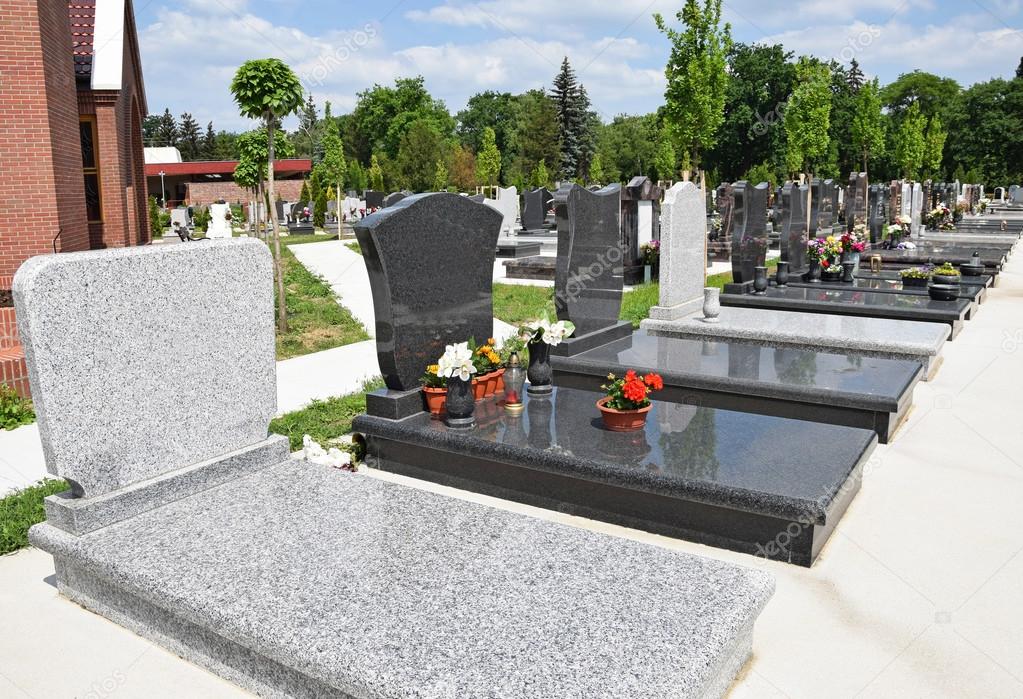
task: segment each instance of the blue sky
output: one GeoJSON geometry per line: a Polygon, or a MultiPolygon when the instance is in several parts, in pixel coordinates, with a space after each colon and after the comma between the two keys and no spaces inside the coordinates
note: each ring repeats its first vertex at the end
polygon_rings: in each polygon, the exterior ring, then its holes
{"type": "MultiPolygon", "coordinates": [[[[316,0],[134,0],[150,111],[190,112],[203,124],[212,119],[218,128],[245,129],[251,124],[238,116],[227,89],[236,67],[246,59],[277,56],[293,66],[320,106],[330,99],[337,114],[351,109],[358,91],[375,83],[389,84],[397,77],[423,74],[429,90],[456,112],[473,93],[489,89],[516,92],[549,85],[564,55],[568,56],[605,121],[619,113],[645,113],[656,109],[662,99],[668,43],[656,30],[651,15],[658,11],[670,17],[681,7],[681,0],[571,0],[382,0],[356,3],[316,0]]],[[[793,2],[757,0],[726,0],[723,11],[737,41],[781,43],[789,50],[847,62],[855,56],[865,73],[886,82],[916,68],[954,77],[965,85],[997,76],[1011,77],[1023,53],[1023,0],[800,0],[793,2]]]]}

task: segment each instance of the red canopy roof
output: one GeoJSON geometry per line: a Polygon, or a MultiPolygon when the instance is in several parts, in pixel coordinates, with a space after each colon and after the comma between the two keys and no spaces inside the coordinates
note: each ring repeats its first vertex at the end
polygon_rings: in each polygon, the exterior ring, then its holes
{"type": "MultiPolygon", "coordinates": [[[[145,173],[147,177],[159,176],[161,171],[167,176],[186,176],[219,175],[232,176],[239,161],[196,161],[180,163],[150,163],[145,165],[145,173]]],[[[286,175],[311,172],[312,164],[310,159],[286,159],[282,160],[276,160],[274,166],[275,174],[286,175]]]]}

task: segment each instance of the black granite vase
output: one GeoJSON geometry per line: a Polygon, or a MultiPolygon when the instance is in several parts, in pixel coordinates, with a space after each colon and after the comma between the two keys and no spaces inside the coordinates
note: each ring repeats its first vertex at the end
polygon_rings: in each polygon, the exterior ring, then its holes
{"type": "Polygon", "coordinates": [[[767,270],[766,266],[756,266],[753,283],[754,293],[760,295],[765,294],[768,284],[767,270]]]}
{"type": "Polygon", "coordinates": [[[819,260],[810,262],[809,270],[806,274],[806,281],[809,283],[820,283],[822,271],[819,260]]]}
{"type": "Polygon", "coordinates": [[[780,261],[777,266],[776,283],[778,287],[786,287],[789,279],[789,263],[784,261],[780,261]]]}
{"type": "Polygon", "coordinates": [[[550,345],[542,341],[529,342],[529,361],[527,371],[527,376],[529,383],[527,391],[532,395],[546,395],[551,393],[553,389],[552,379],[553,373],[550,361],[550,345]]]}
{"type": "Polygon", "coordinates": [[[446,412],[445,423],[450,427],[471,427],[475,421],[474,413],[475,407],[475,400],[471,381],[464,381],[457,377],[448,378],[447,389],[446,412]]]}
{"type": "Polygon", "coordinates": [[[842,268],[843,272],[842,279],[843,283],[852,283],[854,280],[854,275],[856,267],[855,262],[850,261],[842,262],[842,268]]]}

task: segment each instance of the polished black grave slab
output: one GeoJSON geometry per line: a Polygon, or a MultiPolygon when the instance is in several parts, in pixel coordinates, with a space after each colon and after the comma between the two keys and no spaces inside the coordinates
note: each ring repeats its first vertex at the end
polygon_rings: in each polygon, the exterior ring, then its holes
{"type": "Polygon", "coordinates": [[[747,343],[653,336],[641,330],[628,337],[571,357],[552,357],[556,385],[596,391],[610,372],[620,375],[629,367],[643,373],[658,372],[665,381],[665,389],[657,394],[660,400],[870,429],[876,432],[880,442],[886,444],[911,407],[914,388],[923,375],[919,362],[755,345],[747,343]]]}
{"type": "MultiPolygon", "coordinates": [[[[883,269],[879,272],[871,272],[865,265],[865,260],[857,274],[857,279],[872,280],[901,281],[902,277],[897,269],[883,269]]],[[[964,286],[979,286],[985,288],[989,288],[993,286],[994,278],[991,274],[982,274],[977,276],[961,275],[960,285],[964,286]]]]}
{"type": "MultiPolygon", "coordinates": [[[[848,283],[840,282],[829,282],[813,283],[789,280],[788,286],[800,288],[822,288],[840,290],[869,291],[878,293],[903,294],[914,296],[930,297],[926,287],[906,287],[897,275],[891,278],[859,277],[848,283]]],[[[972,312],[976,305],[983,301],[987,289],[982,285],[960,284],[959,297],[970,301],[972,305],[966,316],[967,320],[971,319],[972,312]]]]}
{"type": "Polygon", "coordinates": [[[969,300],[961,298],[951,301],[935,301],[926,296],[881,293],[869,291],[823,288],[800,287],[769,287],[763,295],[747,294],[721,294],[720,301],[723,306],[730,306],[805,312],[945,323],[951,326],[952,330],[949,339],[954,339],[958,333],[972,304],[969,300]]]}
{"type": "Polygon", "coordinates": [[[540,242],[522,241],[499,241],[497,247],[497,258],[527,258],[541,255],[542,244],[540,242]]]}
{"type": "Polygon", "coordinates": [[[366,436],[369,466],[518,502],[801,565],[810,566],[858,490],[863,466],[878,441],[870,430],[659,401],[654,402],[644,431],[623,433],[604,430],[596,405],[602,394],[558,386],[550,398],[527,397],[526,411],[517,416],[509,415],[494,398],[477,404],[477,426],[469,431],[451,429],[424,413],[397,421],[364,415],[357,417],[352,428],[366,436]]]}
{"type": "Polygon", "coordinates": [[[974,252],[979,252],[981,260],[985,266],[985,273],[997,275],[1005,261],[1005,251],[1001,249],[995,249],[964,245],[958,246],[939,244],[922,244],[914,249],[904,250],[892,249],[894,250],[877,249],[871,250],[869,256],[877,255],[881,257],[883,263],[887,265],[892,263],[911,266],[933,263],[939,264],[944,262],[948,262],[957,267],[961,264],[970,262],[974,252]]]}

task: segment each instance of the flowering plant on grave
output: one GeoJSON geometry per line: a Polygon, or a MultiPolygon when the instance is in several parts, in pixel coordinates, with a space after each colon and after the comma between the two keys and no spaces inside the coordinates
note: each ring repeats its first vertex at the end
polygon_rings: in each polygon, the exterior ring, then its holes
{"type": "Polygon", "coordinates": [[[852,232],[843,234],[840,238],[841,249],[843,253],[848,253],[857,252],[862,253],[866,247],[867,229],[866,224],[861,223],[857,223],[854,227],[852,232]]]}
{"type": "Polygon", "coordinates": [[[445,353],[438,361],[437,376],[445,378],[457,378],[468,382],[477,370],[473,363],[473,355],[466,342],[446,346],[445,353]]]}
{"type": "Polygon", "coordinates": [[[524,342],[531,343],[541,342],[555,347],[575,332],[575,325],[569,321],[560,320],[552,323],[546,313],[536,324],[528,324],[521,326],[519,336],[524,342]]]}
{"type": "Polygon", "coordinates": [[[659,261],[660,249],[660,240],[653,240],[640,246],[640,252],[642,256],[644,264],[649,265],[654,265],[659,261]]]}
{"type": "Polygon", "coordinates": [[[827,258],[826,251],[826,241],[822,238],[808,240],[806,256],[808,262],[822,264],[827,258]]]}
{"type": "Polygon", "coordinates": [[[619,378],[612,374],[607,374],[608,383],[601,386],[609,399],[604,405],[609,408],[621,411],[642,409],[651,404],[650,396],[651,392],[663,389],[663,380],[661,376],[655,373],[649,373],[643,376],[631,369],[626,372],[625,377],[619,378]]]}
{"type": "Polygon", "coordinates": [[[421,384],[425,387],[430,388],[444,388],[447,384],[446,378],[442,377],[438,374],[439,368],[438,364],[428,365],[422,377],[420,379],[421,384]]]}
{"type": "Polygon", "coordinates": [[[917,267],[913,267],[901,270],[899,273],[901,278],[908,278],[921,279],[930,278],[932,271],[931,267],[927,265],[917,267]]]}
{"type": "Polygon", "coordinates": [[[477,373],[481,375],[489,373],[500,367],[501,363],[500,357],[496,349],[496,340],[490,337],[484,345],[477,346],[475,339],[471,338],[468,344],[469,349],[472,351],[472,361],[477,373]]]}

